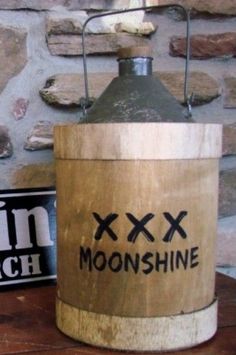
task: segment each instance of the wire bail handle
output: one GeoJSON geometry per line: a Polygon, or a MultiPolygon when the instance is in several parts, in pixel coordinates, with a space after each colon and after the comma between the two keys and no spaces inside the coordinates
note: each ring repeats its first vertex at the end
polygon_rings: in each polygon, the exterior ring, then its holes
{"type": "Polygon", "coordinates": [[[112,11],[102,13],[90,16],[84,23],[82,29],[82,44],[83,60],[84,80],[85,98],[81,98],[80,103],[82,107],[84,116],[86,113],[86,109],[91,106],[92,102],[89,98],[88,78],[87,65],[87,61],[85,47],[85,30],[88,23],[93,19],[98,18],[119,14],[133,12],[143,10],[149,10],[157,8],[165,8],[173,6],[181,8],[184,12],[186,17],[186,54],[185,67],[184,90],[184,103],[187,107],[187,118],[190,118],[192,115],[192,105],[193,93],[188,94],[188,79],[189,73],[190,51],[190,17],[191,9],[186,9],[181,5],[172,3],[174,4],[163,5],[147,6],[141,7],[122,10],[112,11]]]}

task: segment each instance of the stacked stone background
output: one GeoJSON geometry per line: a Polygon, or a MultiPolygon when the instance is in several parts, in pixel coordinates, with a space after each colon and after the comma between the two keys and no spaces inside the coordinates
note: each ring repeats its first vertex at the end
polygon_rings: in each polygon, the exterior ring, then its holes
{"type": "MultiPolygon", "coordinates": [[[[53,125],[65,122],[78,122],[82,114],[80,99],[84,94],[81,37],[81,26],[89,15],[103,11],[135,7],[174,3],[167,0],[129,0],[106,1],[70,0],[0,0],[0,154],[1,173],[0,178],[0,190],[22,187],[36,187],[51,186],[55,184],[53,156],[53,125]]],[[[189,92],[193,94],[193,117],[197,122],[214,123],[222,123],[224,127],[223,146],[223,156],[220,165],[219,217],[217,263],[222,267],[229,266],[232,273],[236,268],[236,0],[205,1],[201,0],[176,0],[175,2],[192,9],[191,22],[191,52],[189,92]]],[[[113,77],[117,75],[116,51],[121,46],[149,43],[153,46],[154,58],[154,75],[158,75],[172,93],[183,104],[183,83],[184,79],[186,23],[182,11],[178,8],[172,6],[167,9],[143,11],[96,20],[89,24],[86,39],[90,92],[91,96],[97,98],[113,77]]]]}

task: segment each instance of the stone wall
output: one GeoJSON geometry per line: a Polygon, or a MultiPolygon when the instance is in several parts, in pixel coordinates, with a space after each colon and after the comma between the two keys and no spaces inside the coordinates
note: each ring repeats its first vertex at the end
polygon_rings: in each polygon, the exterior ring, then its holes
{"type": "MultiPolygon", "coordinates": [[[[82,24],[89,15],[102,11],[142,6],[144,2],[148,6],[173,3],[167,0],[122,0],[107,1],[67,0],[0,0],[0,73],[0,162],[1,166],[0,189],[10,189],[18,187],[34,187],[54,185],[55,181],[53,158],[53,125],[63,122],[78,122],[82,114],[80,100],[84,93],[81,36],[82,24]]],[[[198,122],[215,122],[224,124],[223,155],[220,166],[219,221],[219,233],[218,264],[236,265],[236,257],[231,246],[236,244],[236,46],[236,0],[205,1],[201,0],[174,1],[192,10],[191,15],[191,51],[189,93],[193,93],[193,118],[198,122]],[[233,258],[228,258],[229,253],[233,258]]],[[[158,9],[113,16],[95,20],[88,25],[86,38],[90,91],[91,96],[97,98],[117,72],[116,51],[121,46],[149,43],[153,46],[154,58],[154,75],[158,75],[177,99],[183,104],[183,83],[184,79],[186,23],[183,12],[177,7],[172,6],[167,9],[158,9]]]]}

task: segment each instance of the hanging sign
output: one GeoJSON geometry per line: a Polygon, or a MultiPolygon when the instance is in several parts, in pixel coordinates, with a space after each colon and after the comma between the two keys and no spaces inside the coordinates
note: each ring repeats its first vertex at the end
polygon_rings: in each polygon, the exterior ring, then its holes
{"type": "Polygon", "coordinates": [[[56,193],[55,188],[39,188],[37,189],[21,189],[4,191],[0,191],[0,287],[3,286],[47,280],[56,278],[56,248],[55,244],[56,236],[56,193]]]}

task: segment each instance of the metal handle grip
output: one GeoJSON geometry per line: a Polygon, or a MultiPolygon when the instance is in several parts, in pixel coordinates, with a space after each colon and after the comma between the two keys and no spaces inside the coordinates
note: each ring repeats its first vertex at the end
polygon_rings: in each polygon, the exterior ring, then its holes
{"type": "Polygon", "coordinates": [[[83,24],[82,33],[82,44],[83,60],[84,78],[85,98],[82,103],[84,112],[86,112],[86,108],[90,106],[88,83],[87,64],[86,58],[85,43],[85,30],[88,23],[93,19],[102,17],[131,12],[143,10],[149,10],[157,8],[165,8],[173,6],[181,8],[185,12],[186,20],[186,52],[185,69],[184,92],[184,102],[187,106],[188,111],[187,116],[190,117],[192,116],[192,109],[191,105],[192,97],[192,93],[190,96],[188,93],[188,75],[189,71],[190,51],[190,15],[191,9],[186,9],[181,5],[172,3],[174,4],[163,5],[147,6],[141,7],[122,10],[112,11],[102,13],[90,16],[83,24]]]}

